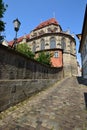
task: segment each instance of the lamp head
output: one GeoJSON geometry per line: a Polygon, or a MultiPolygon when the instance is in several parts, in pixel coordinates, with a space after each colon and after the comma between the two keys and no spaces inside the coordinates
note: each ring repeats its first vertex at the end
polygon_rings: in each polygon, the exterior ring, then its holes
{"type": "Polygon", "coordinates": [[[19,20],[17,19],[16,18],[13,22],[14,26],[14,29],[17,33],[19,29],[21,24],[19,20]]]}

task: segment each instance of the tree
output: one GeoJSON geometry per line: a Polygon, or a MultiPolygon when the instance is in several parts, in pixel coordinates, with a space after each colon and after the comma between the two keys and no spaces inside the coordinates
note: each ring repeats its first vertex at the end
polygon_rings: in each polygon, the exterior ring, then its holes
{"type": "Polygon", "coordinates": [[[51,57],[52,57],[50,53],[40,52],[38,58],[36,58],[36,60],[42,63],[50,66],[51,64],[51,57]]]}
{"type": "Polygon", "coordinates": [[[16,50],[21,53],[27,56],[28,57],[32,58],[33,59],[34,59],[34,55],[32,51],[31,51],[29,47],[26,43],[21,43],[23,44],[19,44],[16,46],[16,50]]]}
{"type": "Polygon", "coordinates": [[[3,38],[3,36],[1,36],[1,31],[2,33],[5,29],[5,24],[2,20],[2,19],[4,16],[4,14],[6,10],[7,5],[4,4],[3,0],[0,0],[0,42],[3,38]]]}

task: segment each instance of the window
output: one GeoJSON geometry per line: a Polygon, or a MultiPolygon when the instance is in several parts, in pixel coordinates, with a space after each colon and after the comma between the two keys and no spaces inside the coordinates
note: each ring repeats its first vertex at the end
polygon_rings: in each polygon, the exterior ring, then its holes
{"type": "Polygon", "coordinates": [[[86,53],[87,51],[87,37],[86,35],[84,43],[86,47],[86,53]]]}
{"type": "Polygon", "coordinates": [[[55,58],[58,58],[58,52],[55,52],[54,55],[55,58]]]}
{"type": "Polygon", "coordinates": [[[45,48],[45,42],[43,38],[41,41],[41,50],[44,50],[45,48]]]}
{"type": "Polygon", "coordinates": [[[31,37],[36,37],[37,35],[37,33],[35,32],[31,34],[31,37]]]}
{"type": "Polygon", "coordinates": [[[44,31],[42,29],[39,33],[40,35],[44,34],[44,31]]]}
{"type": "Polygon", "coordinates": [[[36,43],[34,41],[33,46],[32,50],[34,54],[36,50],[36,43]]]}
{"type": "Polygon", "coordinates": [[[76,50],[75,49],[75,45],[73,41],[71,41],[70,44],[71,53],[73,53],[74,54],[76,50]]]}
{"type": "Polygon", "coordinates": [[[86,50],[86,54],[87,52],[87,36],[86,36],[84,44],[85,44],[86,50]]]}
{"type": "Polygon", "coordinates": [[[51,28],[48,28],[48,33],[51,33],[51,28]]]}
{"type": "Polygon", "coordinates": [[[53,30],[53,32],[57,32],[59,30],[55,27],[53,30]]]}
{"type": "Polygon", "coordinates": [[[86,55],[86,44],[84,44],[84,55],[86,55]]]}
{"type": "Polygon", "coordinates": [[[62,45],[62,49],[65,50],[66,48],[65,38],[62,38],[62,42],[61,40],[62,45]]]}
{"type": "Polygon", "coordinates": [[[56,48],[56,42],[54,37],[50,39],[50,49],[56,48]]]}

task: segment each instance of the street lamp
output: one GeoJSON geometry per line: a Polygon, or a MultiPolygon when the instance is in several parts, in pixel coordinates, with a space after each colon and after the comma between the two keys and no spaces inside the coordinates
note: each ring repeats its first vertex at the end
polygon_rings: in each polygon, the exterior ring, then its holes
{"type": "Polygon", "coordinates": [[[19,30],[21,24],[19,20],[17,19],[16,18],[13,22],[14,26],[14,29],[16,33],[14,40],[13,46],[15,50],[15,48],[17,43],[17,33],[19,30]]]}

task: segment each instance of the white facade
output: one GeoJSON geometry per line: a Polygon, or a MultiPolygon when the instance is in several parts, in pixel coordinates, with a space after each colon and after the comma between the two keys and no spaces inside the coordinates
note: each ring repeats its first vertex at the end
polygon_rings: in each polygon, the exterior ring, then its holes
{"type": "Polygon", "coordinates": [[[82,56],[81,54],[82,59],[82,63],[83,73],[83,77],[86,78],[87,78],[87,34],[84,41],[84,43],[82,51],[82,56]]]}
{"type": "Polygon", "coordinates": [[[81,37],[80,40],[79,52],[81,53],[82,67],[82,74],[83,78],[87,78],[87,4],[86,6],[84,18],[83,24],[82,33],[80,37],[81,37]]]}

